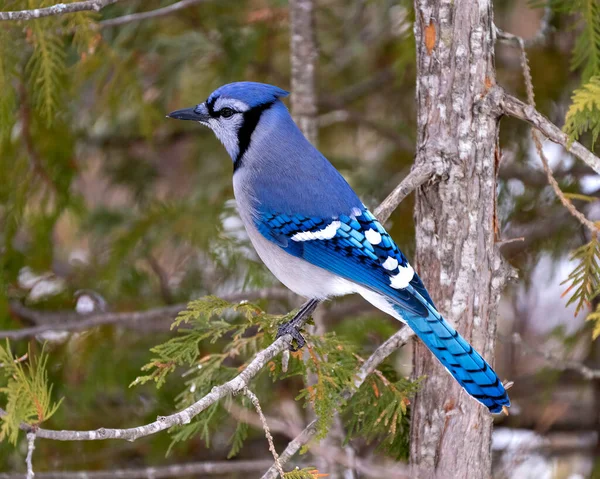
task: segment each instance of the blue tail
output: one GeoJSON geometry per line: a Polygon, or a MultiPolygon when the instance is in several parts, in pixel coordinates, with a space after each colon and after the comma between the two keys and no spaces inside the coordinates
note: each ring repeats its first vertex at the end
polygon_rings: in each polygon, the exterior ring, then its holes
{"type": "Polygon", "coordinates": [[[504,406],[511,406],[507,393],[498,376],[476,350],[448,323],[444,319],[433,306],[427,305],[429,313],[427,317],[411,314],[397,306],[394,306],[406,321],[408,325],[448,371],[469,394],[487,407],[493,413],[500,413],[504,406]]]}

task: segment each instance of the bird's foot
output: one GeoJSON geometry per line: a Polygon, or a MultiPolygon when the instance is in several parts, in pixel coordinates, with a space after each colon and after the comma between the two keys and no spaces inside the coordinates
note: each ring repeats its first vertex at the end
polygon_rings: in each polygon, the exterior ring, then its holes
{"type": "Polygon", "coordinates": [[[290,334],[292,337],[292,339],[296,341],[296,346],[292,343],[288,349],[293,352],[297,351],[303,347],[306,342],[304,338],[293,323],[293,320],[290,321],[285,323],[278,328],[277,338],[290,334]]]}
{"type": "Polygon", "coordinates": [[[304,303],[296,315],[289,321],[285,323],[278,328],[277,338],[290,334],[292,339],[296,341],[296,347],[292,343],[290,346],[290,351],[295,352],[302,348],[306,342],[303,336],[299,331],[309,317],[319,304],[319,300],[313,299],[304,303]]]}

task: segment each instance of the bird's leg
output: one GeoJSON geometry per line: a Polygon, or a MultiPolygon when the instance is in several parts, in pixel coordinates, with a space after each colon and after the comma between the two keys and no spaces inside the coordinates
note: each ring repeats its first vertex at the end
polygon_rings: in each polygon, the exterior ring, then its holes
{"type": "Polygon", "coordinates": [[[306,321],[314,311],[320,302],[318,299],[311,299],[303,304],[297,314],[289,321],[285,323],[278,328],[277,338],[281,337],[289,333],[297,343],[297,347],[290,345],[290,351],[296,351],[302,348],[305,344],[305,340],[299,331],[306,321]]]}

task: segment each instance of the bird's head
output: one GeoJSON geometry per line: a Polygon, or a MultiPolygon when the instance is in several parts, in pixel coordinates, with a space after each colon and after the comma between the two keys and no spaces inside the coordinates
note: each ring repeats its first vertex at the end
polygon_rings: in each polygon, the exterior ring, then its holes
{"type": "Polygon", "coordinates": [[[213,92],[205,102],[192,107],[171,112],[168,117],[176,119],[196,121],[209,127],[223,144],[235,163],[241,158],[250,145],[251,137],[264,111],[269,109],[283,97],[289,95],[287,91],[271,85],[253,82],[238,82],[222,86],[213,92]]]}

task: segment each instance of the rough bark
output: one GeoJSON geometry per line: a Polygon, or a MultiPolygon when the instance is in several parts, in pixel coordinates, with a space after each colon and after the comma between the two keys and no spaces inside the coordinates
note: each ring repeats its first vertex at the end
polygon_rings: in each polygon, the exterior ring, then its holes
{"type": "MultiPolygon", "coordinates": [[[[439,310],[488,361],[493,365],[497,305],[507,272],[496,247],[494,234],[497,160],[498,113],[484,106],[482,101],[495,84],[493,21],[492,6],[489,0],[415,0],[416,15],[418,134],[416,168],[432,164],[441,181],[425,185],[417,191],[415,208],[417,249],[415,264],[439,310]]],[[[417,343],[414,351],[415,377],[427,376],[416,399],[412,414],[410,457],[415,477],[454,477],[483,479],[490,477],[492,417],[487,409],[468,396],[422,344],[417,343]]]]}
{"type": "Polygon", "coordinates": [[[290,0],[289,8],[290,12],[291,87],[292,91],[291,100],[291,108],[294,119],[302,131],[311,143],[316,144],[318,133],[317,108],[317,100],[315,84],[315,72],[318,53],[314,25],[314,9],[313,0],[290,0]]]}

